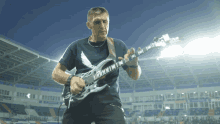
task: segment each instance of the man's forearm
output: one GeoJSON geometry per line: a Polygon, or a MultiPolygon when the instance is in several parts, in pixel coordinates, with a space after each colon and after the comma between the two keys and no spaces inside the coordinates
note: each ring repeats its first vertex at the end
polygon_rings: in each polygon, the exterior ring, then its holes
{"type": "Polygon", "coordinates": [[[129,68],[129,66],[126,70],[126,71],[130,78],[132,78],[134,80],[138,80],[140,77],[141,73],[141,69],[139,65],[138,66],[137,68],[129,68]]]}
{"type": "Polygon", "coordinates": [[[66,84],[67,80],[70,75],[71,74],[64,73],[66,72],[59,71],[55,72],[52,76],[53,80],[61,84],[66,84]]]}

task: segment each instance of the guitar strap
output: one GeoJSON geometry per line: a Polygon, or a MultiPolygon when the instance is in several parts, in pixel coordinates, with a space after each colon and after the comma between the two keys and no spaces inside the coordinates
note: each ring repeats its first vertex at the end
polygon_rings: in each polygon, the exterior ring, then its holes
{"type": "Polygon", "coordinates": [[[116,63],[116,54],[115,49],[114,42],[113,38],[109,37],[107,37],[107,41],[109,53],[109,56],[106,58],[110,58],[114,60],[115,60],[116,63]]]}

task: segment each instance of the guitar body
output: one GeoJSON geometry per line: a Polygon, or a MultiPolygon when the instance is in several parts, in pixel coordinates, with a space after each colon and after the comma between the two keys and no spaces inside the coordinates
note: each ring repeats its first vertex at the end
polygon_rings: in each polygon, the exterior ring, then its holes
{"type": "Polygon", "coordinates": [[[75,106],[79,104],[82,100],[86,98],[89,94],[101,91],[107,88],[108,90],[109,86],[108,84],[103,84],[105,85],[101,86],[99,84],[100,79],[104,78],[106,75],[101,78],[96,80],[94,77],[96,75],[100,75],[102,74],[102,70],[107,69],[105,68],[109,67],[107,66],[115,63],[115,60],[111,59],[112,58],[108,58],[102,61],[94,68],[88,72],[84,73],[77,74],[76,76],[82,78],[85,82],[86,85],[80,93],[75,95],[70,92],[70,85],[65,85],[63,91],[62,95],[64,98],[65,105],[70,106],[75,106]]]}

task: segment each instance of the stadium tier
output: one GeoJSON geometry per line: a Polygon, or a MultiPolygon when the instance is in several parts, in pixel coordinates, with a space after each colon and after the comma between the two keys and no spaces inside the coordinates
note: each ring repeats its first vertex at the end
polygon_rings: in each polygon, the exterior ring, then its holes
{"type": "Polygon", "coordinates": [[[160,112],[162,110],[145,110],[145,111],[144,115],[147,116],[157,116],[160,112]]]}
{"type": "Polygon", "coordinates": [[[2,106],[2,103],[0,103],[0,111],[4,113],[8,113],[7,109],[4,109],[6,108],[2,106]]]}
{"type": "Polygon", "coordinates": [[[208,115],[209,109],[207,108],[191,108],[190,111],[190,115],[208,115]]]}
{"type": "MultiPolygon", "coordinates": [[[[56,116],[58,116],[58,108],[44,107],[35,106],[31,106],[30,108],[35,110],[38,114],[40,116],[51,116],[54,114],[49,110],[52,109],[53,109],[55,113],[56,116]]],[[[66,109],[60,108],[59,115],[60,116],[62,116],[65,110],[66,109]]]]}
{"type": "Polygon", "coordinates": [[[183,110],[181,109],[169,109],[167,110],[166,110],[163,116],[178,116],[180,110],[183,110]]]}
{"type": "Polygon", "coordinates": [[[0,102],[0,106],[3,110],[3,112],[10,112],[10,111],[15,114],[19,114],[26,115],[28,114],[25,112],[25,106],[23,105],[14,104],[10,103],[4,103],[0,102]]]}

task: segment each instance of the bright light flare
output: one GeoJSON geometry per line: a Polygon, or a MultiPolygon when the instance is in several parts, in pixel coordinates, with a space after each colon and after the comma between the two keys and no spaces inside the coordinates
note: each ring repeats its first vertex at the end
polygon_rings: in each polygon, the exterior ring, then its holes
{"type": "Polygon", "coordinates": [[[171,57],[175,57],[179,55],[182,55],[183,51],[183,48],[181,46],[177,45],[172,45],[174,46],[171,46],[167,48],[162,51],[161,52],[161,56],[156,59],[162,58],[171,57]]]}
{"type": "Polygon", "coordinates": [[[220,36],[216,36],[218,37],[212,38],[206,37],[197,39],[191,42],[184,47],[184,54],[193,55],[206,55],[212,53],[220,53],[220,48],[219,50],[220,42],[220,36]]]}
{"type": "Polygon", "coordinates": [[[29,93],[28,93],[27,96],[29,99],[31,94],[29,93]]]}
{"type": "Polygon", "coordinates": [[[168,106],[166,106],[165,109],[170,109],[170,107],[168,106]]]}
{"type": "MultiPolygon", "coordinates": [[[[183,48],[181,46],[175,45],[171,46],[167,48],[162,51],[161,52],[161,56],[156,59],[159,60],[161,58],[171,57],[175,57],[179,55],[206,55],[212,53],[220,53],[220,48],[219,50],[220,42],[220,34],[219,36],[212,38],[207,37],[201,38],[196,39],[189,43],[183,48]]],[[[167,35],[163,35],[164,39],[167,39],[169,37],[165,38],[166,36],[167,35]]],[[[179,37],[175,38],[173,39],[175,40],[179,39],[177,38],[179,37]]],[[[171,41],[171,38],[170,39],[171,41]]]]}

